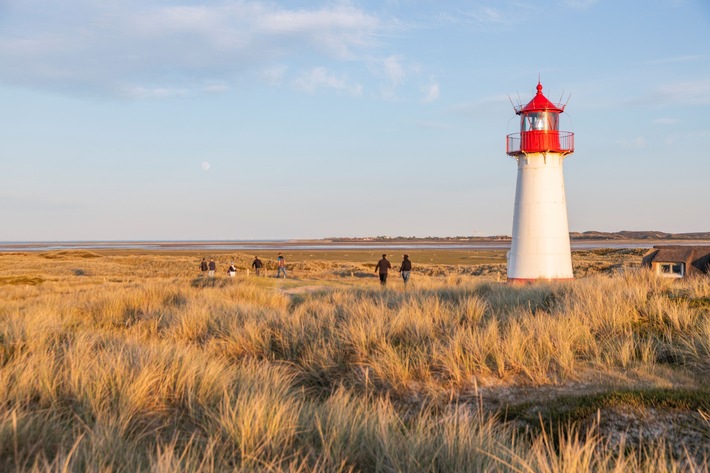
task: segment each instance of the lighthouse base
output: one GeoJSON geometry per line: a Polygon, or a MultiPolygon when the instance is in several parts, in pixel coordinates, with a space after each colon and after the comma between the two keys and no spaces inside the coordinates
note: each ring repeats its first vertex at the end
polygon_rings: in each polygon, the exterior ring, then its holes
{"type": "Polygon", "coordinates": [[[535,279],[527,278],[507,278],[507,282],[511,284],[517,284],[519,285],[536,283],[541,282],[556,282],[573,281],[574,279],[572,276],[567,278],[539,278],[535,279]]]}

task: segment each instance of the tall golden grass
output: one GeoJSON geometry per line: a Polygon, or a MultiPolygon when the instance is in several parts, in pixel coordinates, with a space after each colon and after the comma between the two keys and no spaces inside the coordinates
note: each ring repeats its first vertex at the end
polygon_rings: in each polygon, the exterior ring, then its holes
{"type": "Polygon", "coordinates": [[[710,392],[710,279],[699,278],[680,281],[659,279],[643,271],[591,276],[571,282],[515,286],[462,274],[435,277],[416,273],[407,292],[396,279],[384,290],[372,279],[339,275],[337,268],[326,264],[296,281],[246,277],[205,279],[195,276],[194,259],[186,257],[88,257],[64,254],[54,258],[8,254],[0,257],[0,275],[10,281],[0,287],[0,471],[53,471],[512,471],[516,472],[637,471],[706,471],[710,446],[710,401],[701,394],[710,392]],[[667,411],[682,418],[689,432],[673,424],[650,442],[634,428],[609,428],[610,419],[622,419],[629,408],[641,416],[667,411]],[[563,394],[586,400],[576,417],[539,414],[555,410],[557,396],[563,394]],[[641,393],[634,402],[608,401],[594,405],[590,396],[622,390],[641,393]],[[529,422],[529,412],[539,413],[537,424],[529,422]]]}

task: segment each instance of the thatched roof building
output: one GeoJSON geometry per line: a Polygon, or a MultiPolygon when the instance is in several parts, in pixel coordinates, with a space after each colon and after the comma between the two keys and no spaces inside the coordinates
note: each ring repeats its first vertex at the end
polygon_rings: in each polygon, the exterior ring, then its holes
{"type": "Polygon", "coordinates": [[[642,266],[649,267],[657,274],[663,276],[680,278],[700,274],[710,274],[710,246],[669,246],[655,246],[644,255],[642,262],[642,266]]]}

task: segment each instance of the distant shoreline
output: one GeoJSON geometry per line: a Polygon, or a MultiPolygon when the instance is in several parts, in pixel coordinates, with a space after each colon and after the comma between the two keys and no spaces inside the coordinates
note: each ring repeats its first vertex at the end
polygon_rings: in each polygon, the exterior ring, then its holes
{"type": "MultiPolygon", "coordinates": [[[[75,242],[0,242],[0,253],[15,252],[90,250],[166,251],[237,251],[264,250],[357,250],[398,248],[403,249],[452,249],[463,250],[510,249],[511,240],[499,238],[492,239],[478,238],[469,240],[453,239],[377,240],[351,239],[334,241],[330,240],[238,241],[89,241],[75,242]]],[[[656,245],[710,245],[710,239],[607,239],[571,238],[571,250],[584,250],[608,248],[617,249],[630,248],[651,248],[656,245]]]]}

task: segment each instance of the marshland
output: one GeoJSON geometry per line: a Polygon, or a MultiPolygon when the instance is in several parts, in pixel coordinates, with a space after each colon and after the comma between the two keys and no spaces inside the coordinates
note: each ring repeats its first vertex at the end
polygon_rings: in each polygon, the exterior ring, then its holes
{"type": "MultiPolygon", "coordinates": [[[[513,286],[505,282],[505,251],[410,250],[414,271],[406,291],[395,270],[383,289],[372,271],[382,250],[309,250],[285,252],[289,278],[275,279],[275,253],[258,255],[267,263],[267,276],[257,277],[249,270],[254,254],[227,252],[68,251],[0,253],[0,470],[18,472],[143,471],[436,472],[465,471],[556,472],[707,471],[710,452],[710,278],[661,279],[638,267],[644,250],[612,249],[573,252],[575,281],[513,286]],[[200,258],[213,257],[219,265],[215,279],[200,275],[200,258]],[[238,269],[237,277],[227,277],[226,268],[233,261],[238,269]]],[[[400,251],[389,256],[395,268],[401,259],[400,251]]]]}

